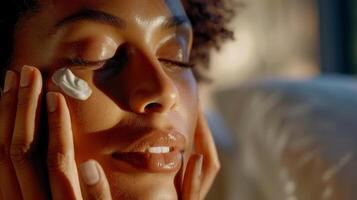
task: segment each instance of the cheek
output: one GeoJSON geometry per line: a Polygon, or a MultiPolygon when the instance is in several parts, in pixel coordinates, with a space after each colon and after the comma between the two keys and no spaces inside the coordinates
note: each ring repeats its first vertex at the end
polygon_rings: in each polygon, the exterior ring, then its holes
{"type": "Polygon", "coordinates": [[[83,102],[71,99],[70,97],[66,97],[70,111],[71,111],[72,120],[75,126],[83,133],[87,133],[96,132],[108,129],[112,127],[117,123],[118,113],[117,109],[115,104],[107,98],[102,95],[98,91],[94,89],[91,97],[87,101],[83,102]]]}
{"type": "Polygon", "coordinates": [[[186,128],[185,133],[189,133],[186,136],[188,140],[190,148],[192,145],[194,139],[194,135],[198,113],[198,108],[199,104],[198,95],[197,85],[195,80],[191,72],[187,72],[178,83],[179,83],[179,97],[180,95],[178,110],[179,108],[179,112],[182,116],[182,120],[184,120],[184,125],[186,128]]]}
{"type": "Polygon", "coordinates": [[[89,86],[92,90],[91,96],[85,101],[77,100],[67,95],[56,85],[52,82],[51,77],[47,78],[46,85],[46,91],[52,91],[59,92],[65,96],[66,102],[70,111],[73,129],[77,132],[86,133],[90,133],[97,132],[108,129],[116,125],[122,114],[117,106],[111,99],[95,86],[91,80],[91,74],[84,75],[80,75],[76,74],[80,77],[87,82],[89,86]]]}
{"type": "Polygon", "coordinates": [[[71,116],[73,116],[73,122],[77,128],[82,133],[90,133],[97,132],[109,129],[116,125],[121,118],[122,112],[118,108],[118,107],[111,99],[106,96],[99,90],[95,87],[92,87],[93,92],[91,97],[86,101],[78,101],[67,97],[69,106],[71,112],[71,116]]]}
{"type": "MultiPolygon", "coordinates": [[[[191,71],[188,71],[183,73],[181,77],[177,81],[177,85],[179,93],[180,99],[179,101],[181,109],[185,110],[185,111],[189,116],[192,111],[196,111],[198,107],[198,93],[197,84],[191,71]]],[[[193,117],[195,116],[190,115],[193,117]]]]}

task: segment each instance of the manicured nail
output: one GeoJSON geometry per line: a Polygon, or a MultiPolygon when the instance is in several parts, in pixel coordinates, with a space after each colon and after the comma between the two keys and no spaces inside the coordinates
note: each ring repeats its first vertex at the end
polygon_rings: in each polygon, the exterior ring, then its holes
{"type": "Polygon", "coordinates": [[[9,91],[15,87],[16,85],[16,77],[15,73],[11,71],[7,71],[5,80],[4,89],[4,93],[8,92],[9,91]]]}
{"type": "Polygon", "coordinates": [[[48,110],[49,112],[53,112],[56,111],[58,102],[58,98],[56,94],[53,92],[48,92],[46,95],[48,110]]]}
{"type": "Polygon", "coordinates": [[[197,159],[195,165],[196,163],[195,167],[195,171],[198,177],[200,177],[202,173],[203,157],[203,155],[201,154],[199,154],[199,158],[197,159]]]}
{"type": "Polygon", "coordinates": [[[31,67],[27,66],[23,66],[21,73],[21,77],[20,84],[21,87],[25,87],[29,86],[32,80],[33,76],[33,69],[31,67]]]}
{"type": "Polygon", "coordinates": [[[80,172],[83,180],[87,185],[91,186],[96,184],[99,182],[100,178],[98,170],[96,166],[96,164],[93,160],[89,160],[80,165],[80,172]]]}

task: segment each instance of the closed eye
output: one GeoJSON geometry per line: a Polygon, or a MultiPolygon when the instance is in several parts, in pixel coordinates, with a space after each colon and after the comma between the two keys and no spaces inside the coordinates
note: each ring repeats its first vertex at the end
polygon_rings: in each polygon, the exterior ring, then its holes
{"type": "Polygon", "coordinates": [[[97,61],[89,61],[84,59],[80,57],[77,57],[73,58],[65,59],[62,63],[62,65],[69,67],[99,67],[104,65],[109,59],[97,61]]]}
{"type": "Polygon", "coordinates": [[[184,62],[169,60],[170,59],[159,58],[158,60],[163,63],[166,64],[172,65],[184,68],[193,68],[194,66],[193,64],[184,62]]]}
{"type": "MultiPolygon", "coordinates": [[[[101,67],[107,64],[112,58],[104,60],[96,61],[89,61],[79,57],[75,57],[77,58],[72,58],[64,60],[62,64],[68,67],[101,67]]],[[[170,60],[169,59],[159,58],[158,60],[163,63],[166,64],[172,65],[185,68],[194,68],[194,65],[190,63],[183,62],[170,60]]]]}

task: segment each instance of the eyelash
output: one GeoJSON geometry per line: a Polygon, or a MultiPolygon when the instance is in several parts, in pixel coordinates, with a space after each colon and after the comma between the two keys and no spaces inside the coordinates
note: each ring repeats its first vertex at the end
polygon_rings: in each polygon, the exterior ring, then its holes
{"type": "MultiPolygon", "coordinates": [[[[73,66],[93,67],[97,67],[104,66],[107,62],[111,60],[111,59],[104,60],[98,61],[88,61],[80,57],[74,57],[76,58],[71,58],[66,61],[66,65],[73,66]]],[[[194,68],[194,65],[190,63],[187,63],[178,61],[168,60],[170,59],[159,58],[158,60],[162,63],[168,64],[171,66],[177,66],[183,68],[194,68]]]]}
{"type": "Polygon", "coordinates": [[[67,60],[66,64],[70,66],[76,66],[91,67],[95,67],[100,66],[105,64],[108,60],[95,61],[91,61],[83,60],[85,59],[78,57],[74,57],[76,58],[71,58],[67,60]]]}
{"type": "Polygon", "coordinates": [[[194,65],[190,63],[183,62],[170,60],[169,59],[159,58],[158,60],[162,63],[166,63],[172,65],[184,68],[194,68],[194,65]]]}

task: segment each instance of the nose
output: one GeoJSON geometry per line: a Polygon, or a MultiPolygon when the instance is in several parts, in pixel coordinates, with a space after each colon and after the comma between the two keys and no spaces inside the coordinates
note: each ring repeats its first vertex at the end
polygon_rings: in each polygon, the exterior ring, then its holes
{"type": "Polygon", "coordinates": [[[142,52],[136,51],[135,52],[131,51],[131,63],[129,67],[131,73],[130,77],[134,78],[130,82],[132,83],[129,92],[129,100],[128,98],[130,109],[134,112],[140,114],[158,113],[162,113],[167,112],[175,108],[177,104],[178,98],[179,93],[175,82],[171,76],[169,76],[155,56],[145,55],[142,52]]]}
{"type": "Polygon", "coordinates": [[[163,85],[162,84],[163,88],[153,89],[154,88],[145,87],[139,88],[133,92],[129,99],[131,108],[134,112],[142,114],[155,113],[162,113],[171,110],[175,107],[177,99],[177,93],[175,88],[171,86],[166,84],[167,85],[163,85]]]}

